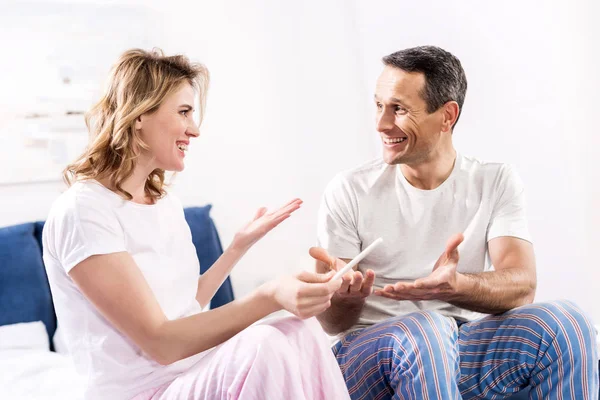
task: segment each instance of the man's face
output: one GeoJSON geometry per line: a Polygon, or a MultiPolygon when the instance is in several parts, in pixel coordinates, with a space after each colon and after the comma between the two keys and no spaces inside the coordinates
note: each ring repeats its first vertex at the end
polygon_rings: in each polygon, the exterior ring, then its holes
{"type": "Polygon", "coordinates": [[[444,106],[432,113],[428,113],[426,103],[422,96],[425,86],[425,77],[423,73],[413,72],[407,72],[395,67],[386,66],[377,81],[375,93],[375,103],[377,108],[376,119],[376,127],[383,141],[383,157],[385,162],[389,164],[408,164],[413,165],[426,161],[437,152],[441,144],[444,115],[444,106]]]}

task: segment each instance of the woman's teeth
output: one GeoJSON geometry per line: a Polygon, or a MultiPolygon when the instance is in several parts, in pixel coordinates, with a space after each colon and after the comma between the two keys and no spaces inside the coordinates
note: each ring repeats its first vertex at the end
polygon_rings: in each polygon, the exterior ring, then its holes
{"type": "Polygon", "coordinates": [[[180,149],[179,150],[183,151],[187,151],[188,147],[187,145],[182,143],[183,144],[179,144],[176,146],[180,149]]]}

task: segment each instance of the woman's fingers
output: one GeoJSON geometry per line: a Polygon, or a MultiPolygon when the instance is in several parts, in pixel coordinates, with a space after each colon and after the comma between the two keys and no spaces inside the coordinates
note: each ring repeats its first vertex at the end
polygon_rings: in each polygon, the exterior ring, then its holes
{"type": "MultiPolygon", "coordinates": [[[[322,283],[328,282],[334,275],[336,271],[330,271],[324,274],[315,272],[307,271],[302,271],[296,276],[299,280],[305,283],[313,284],[322,283]]],[[[310,285],[308,286],[305,285],[305,287],[310,288],[310,285]]]]}
{"type": "Polygon", "coordinates": [[[253,219],[254,220],[256,220],[263,216],[266,213],[267,209],[266,207],[261,207],[256,213],[253,219]]]}
{"type": "Polygon", "coordinates": [[[270,216],[274,219],[276,219],[281,216],[285,214],[290,214],[298,209],[299,209],[303,202],[301,199],[295,199],[271,213],[270,212],[270,216]]]}
{"type": "Polygon", "coordinates": [[[298,302],[299,307],[303,307],[305,308],[327,303],[331,299],[332,295],[328,294],[327,295],[314,297],[305,297],[301,299],[300,298],[299,304],[298,302]]]}

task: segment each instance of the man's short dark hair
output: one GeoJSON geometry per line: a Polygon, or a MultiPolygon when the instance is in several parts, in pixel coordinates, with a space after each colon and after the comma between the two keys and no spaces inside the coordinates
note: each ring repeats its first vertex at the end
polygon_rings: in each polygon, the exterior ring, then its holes
{"type": "Polygon", "coordinates": [[[462,110],[467,88],[467,82],[465,73],[459,60],[452,54],[436,46],[421,46],[402,50],[383,57],[382,61],[387,66],[395,67],[408,72],[419,72],[425,75],[425,87],[421,94],[427,105],[427,111],[431,113],[437,110],[448,101],[456,101],[459,106],[459,118],[462,110]]]}

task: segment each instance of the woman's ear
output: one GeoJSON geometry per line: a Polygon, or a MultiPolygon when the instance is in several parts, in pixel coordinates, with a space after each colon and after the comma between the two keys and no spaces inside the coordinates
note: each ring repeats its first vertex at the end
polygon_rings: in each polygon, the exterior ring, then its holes
{"type": "Polygon", "coordinates": [[[141,130],[142,128],[142,115],[141,115],[137,117],[135,121],[135,130],[141,130]]]}

